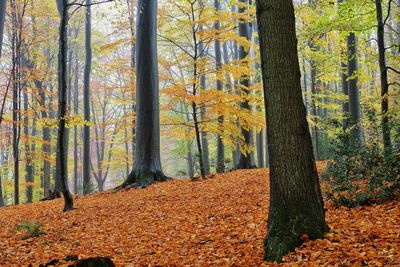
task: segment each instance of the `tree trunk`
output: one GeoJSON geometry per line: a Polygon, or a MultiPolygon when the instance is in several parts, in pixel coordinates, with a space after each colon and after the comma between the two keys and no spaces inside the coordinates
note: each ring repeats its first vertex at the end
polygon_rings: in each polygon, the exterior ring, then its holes
{"type": "Polygon", "coordinates": [[[3,39],[4,31],[4,25],[6,13],[7,1],[5,0],[0,0],[0,58],[1,60],[2,50],[3,39]]]}
{"type": "MultiPolygon", "coordinates": [[[[91,35],[91,0],[86,0],[86,6],[85,37],[85,48],[86,56],[85,60],[84,79],[84,97],[83,101],[84,111],[84,119],[87,124],[90,120],[90,82],[91,64],[92,58],[91,35]]],[[[83,194],[87,194],[91,192],[90,169],[90,126],[86,124],[83,130],[83,190],[83,194]]]]}
{"type": "MultiPolygon", "coordinates": [[[[208,135],[207,131],[202,131],[201,134],[202,157],[204,169],[204,174],[209,176],[210,172],[210,167],[209,152],[208,135]]],[[[200,78],[200,87],[202,91],[204,91],[206,87],[206,78],[203,74],[200,78]]],[[[205,120],[205,111],[203,107],[201,110],[201,120],[205,120]]],[[[201,51],[203,50],[200,47],[201,51]]]]}
{"type": "MultiPolygon", "coordinates": [[[[3,173],[4,173],[2,169],[0,169],[0,207],[3,207],[4,205],[3,190],[2,181],[3,173]]],[[[3,143],[1,143],[0,154],[0,163],[2,167],[4,164],[4,147],[3,143]]],[[[3,137],[3,132],[2,135],[3,137]]]]}
{"type": "Polygon", "coordinates": [[[298,58],[294,8],[292,0],[258,0],[257,5],[257,16],[260,39],[262,68],[267,119],[268,123],[267,132],[270,157],[270,201],[268,233],[265,243],[265,260],[274,261],[282,261],[283,256],[294,249],[302,243],[302,235],[307,234],[310,239],[323,238],[323,233],[329,230],[325,222],[323,202],[313,155],[312,143],[306,118],[306,110],[302,98],[300,69],[298,58]]]}
{"type": "MultiPolygon", "coordinates": [[[[131,107],[132,113],[132,117],[136,110],[136,105],[134,104],[135,96],[135,89],[134,91],[135,80],[134,71],[136,67],[136,62],[135,58],[136,48],[135,37],[136,39],[135,32],[135,26],[134,17],[133,0],[127,0],[128,7],[129,11],[129,17],[131,40],[130,39],[131,51],[131,72],[132,70],[131,79],[131,83],[132,103],[131,107]]],[[[135,129],[135,122],[133,119],[132,124],[132,161],[135,162],[135,147],[136,139],[135,141],[136,136],[135,129]]]]}
{"type": "Polygon", "coordinates": [[[259,133],[258,132],[256,137],[257,151],[257,158],[258,166],[259,168],[263,168],[265,167],[264,150],[264,133],[263,135],[264,130],[262,128],[259,133]]]}
{"type": "Polygon", "coordinates": [[[29,137],[29,126],[28,105],[28,95],[25,89],[23,94],[24,102],[24,120],[23,122],[24,128],[25,152],[26,163],[25,164],[25,171],[26,193],[26,202],[28,203],[32,203],[33,199],[33,186],[34,180],[32,151],[29,142],[30,138],[29,137]]]}
{"type": "Polygon", "coordinates": [[[134,184],[139,187],[143,188],[157,181],[165,181],[166,177],[162,170],[160,155],[160,129],[159,106],[158,64],[157,59],[157,0],[139,0],[137,9],[142,12],[137,12],[137,35],[136,56],[137,60],[136,77],[136,113],[136,160],[134,168],[121,187],[123,187],[134,184]]]}
{"type": "Polygon", "coordinates": [[[20,98],[19,91],[20,93],[19,80],[19,62],[20,56],[19,52],[20,48],[20,42],[18,37],[17,26],[18,20],[17,18],[15,1],[11,1],[10,4],[11,4],[12,14],[11,13],[12,19],[12,74],[13,96],[13,110],[12,114],[13,120],[13,142],[12,144],[13,148],[14,170],[14,204],[17,205],[19,204],[19,142],[20,138],[19,111],[20,98]]]}
{"type": "Polygon", "coordinates": [[[59,167],[57,174],[61,191],[64,197],[64,207],[63,211],[69,211],[73,209],[73,199],[68,188],[68,183],[66,174],[67,172],[66,160],[68,153],[64,145],[66,136],[65,134],[67,110],[67,55],[68,51],[67,40],[67,29],[68,19],[67,0],[62,0],[59,34],[59,49],[58,84],[59,90],[58,127],[57,150],[59,167]]]}
{"type": "MultiPolygon", "coordinates": [[[[200,145],[202,149],[202,158],[204,171],[204,175],[209,175],[210,173],[209,147],[208,140],[208,135],[207,131],[201,131],[200,136],[201,134],[201,143],[200,145]]],[[[205,93],[206,87],[206,77],[203,70],[201,70],[200,79],[200,94],[205,93]]],[[[204,52],[204,45],[203,41],[200,41],[198,45],[198,50],[202,52],[199,56],[201,58],[207,56],[204,52]]],[[[200,115],[202,121],[205,120],[205,115],[206,111],[205,108],[201,108],[200,115]]],[[[204,4],[203,1],[199,1],[200,8],[204,8],[204,4]]],[[[199,31],[203,30],[203,26],[201,23],[199,26],[199,31]]]]}
{"type": "MultiPolygon", "coordinates": [[[[217,134],[217,164],[216,169],[217,173],[223,173],[225,170],[225,149],[222,137],[223,129],[224,118],[221,113],[218,118],[219,130],[221,133],[217,134]]],[[[218,36],[215,40],[215,47],[216,69],[216,75],[217,91],[223,91],[223,85],[222,81],[218,79],[219,75],[218,75],[221,70],[222,66],[221,44],[219,38],[218,40],[218,36]]],[[[220,0],[214,0],[214,6],[215,12],[220,12],[220,0]]],[[[220,21],[216,20],[214,24],[214,28],[218,33],[220,30],[220,21]]]]}
{"type": "MultiPolygon", "coordinates": [[[[74,184],[73,182],[74,188],[74,193],[78,195],[78,129],[77,125],[74,125],[74,179],[73,177],[74,184]]],[[[75,66],[74,87],[74,98],[73,102],[74,108],[74,115],[77,116],[79,111],[79,63],[78,58],[76,55],[75,62],[75,66]]]]}
{"type": "Polygon", "coordinates": [[[352,31],[347,37],[347,42],[348,72],[349,82],[348,80],[349,100],[349,108],[353,127],[352,130],[352,145],[355,147],[359,147],[362,142],[362,135],[361,120],[360,97],[358,85],[358,64],[357,40],[355,35],[352,31]]]}
{"type": "Polygon", "coordinates": [[[389,157],[392,153],[392,148],[390,132],[390,122],[388,113],[389,109],[389,103],[388,94],[389,90],[388,77],[388,71],[386,63],[386,58],[385,51],[386,53],[385,42],[385,23],[383,17],[382,4],[382,0],[375,0],[376,8],[377,21],[378,25],[377,30],[378,48],[379,58],[379,62],[381,85],[381,109],[383,118],[381,123],[385,157],[389,157]]]}
{"type": "Polygon", "coordinates": [[[188,174],[190,178],[193,178],[194,176],[194,168],[192,152],[192,140],[188,140],[187,143],[187,158],[188,174]]]}
{"type": "MultiPolygon", "coordinates": [[[[239,162],[237,166],[238,169],[246,169],[255,168],[254,158],[254,154],[250,152],[245,153],[241,152],[240,155],[239,162]]],[[[239,35],[250,41],[249,24],[241,19],[239,22],[239,35]]],[[[242,95],[246,97],[250,93],[248,89],[250,85],[250,77],[246,76],[241,76],[240,82],[242,95]]],[[[253,142],[253,138],[251,130],[241,127],[242,136],[244,137],[244,143],[247,145],[251,145],[253,142]]],[[[245,60],[249,53],[244,46],[239,46],[239,60],[245,60]]],[[[250,102],[247,98],[241,102],[240,107],[247,112],[251,112],[250,102]]],[[[239,7],[239,13],[243,13],[246,11],[247,7],[239,7]]],[[[239,3],[247,3],[247,0],[240,0],[239,3]]]]}

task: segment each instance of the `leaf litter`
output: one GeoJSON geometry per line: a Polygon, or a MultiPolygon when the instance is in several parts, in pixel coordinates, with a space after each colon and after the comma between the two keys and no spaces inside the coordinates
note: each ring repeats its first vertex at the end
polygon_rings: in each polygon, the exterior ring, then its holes
{"type": "MultiPolygon", "coordinates": [[[[326,219],[331,229],[324,240],[308,241],[284,258],[284,263],[280,264],[263,262],[263,241],[266,234],[269,197],[268,169],[256,169],[254,170],[242,170],[216,175],[211,178],[197,181],[175,180],[153,185],[144,190],[132,190],[115,193],[109,192],[95,194],[85,197],[75,196],[76,209],[67,213],[62,213],[63,199],[10,207],[0,208],[0,266],[18,265],[25,266],[31,264],[35,266],[56,259],[63,259],[70,255],[77,255],[81,258],[101,256],[110,256],[117,266],[294,266],[400,266],[400,213],[398,200],[386,203],[351,209],[343,207],[335,209],[330,202],[326,202],[326,219]],[[16,227],[23,221],[41,222],[43,234],[39,236],[25,239],[26,232],[16,227]]],[[[319,163],[317,168],[322,169],[325,164],[319,163]]]]}

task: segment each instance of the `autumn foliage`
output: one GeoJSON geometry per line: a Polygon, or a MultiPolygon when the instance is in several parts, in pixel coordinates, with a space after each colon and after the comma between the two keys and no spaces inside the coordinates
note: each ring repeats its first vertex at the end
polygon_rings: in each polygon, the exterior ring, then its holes
{"type": "MultiPolygon", "coordinates": [[[[119,267],[130,264],[134,266],[279,266],[274,264],[263,262],[263,240],[266,234],[266,229],[269,198],[268,187],[268,170],[244,170],[218,175],[197,181],[177,180],[153,185],[144,190],[132,190],[115,193],[109,192],[96,194],[85,197],[75,196],[76,209],[68,213],[61,213],[62,199],[58,200],[4,208],[0,209],[0,266],[15,265],[26,266],[31,263],[35,266],[41,263],[46,263],[53,259],[63,259],[70,255],[78,255],[80,259],[95,256],[110,256],[119,267]],[[17,226],[26,221],[39,222],[42,226],[43,234],[27,238],[26,230],[17,226]]],[[[330,202],[326,202],[327,210],[326,217],[331,230],[324,240],[307,241],[293,253],[286,257],[283,266],[400,266],[400,212],[398,200],[383,204],[351,209],[343,207],[335,209],[330,202]]]]}

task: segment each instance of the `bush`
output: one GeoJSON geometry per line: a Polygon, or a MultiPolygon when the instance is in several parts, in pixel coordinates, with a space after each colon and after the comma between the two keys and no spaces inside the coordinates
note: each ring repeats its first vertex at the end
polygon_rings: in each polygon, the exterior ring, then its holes
{"type": "Polygon", "coordinates": [[[17,225],[16,228],[18,230],[23,230],[27,232],[27,233],[24,237],[23,235],[23,239],[27,239],[33,237],[38,237],[44,234],[44,232],[42,229],[43,224],[37,221],[24,221],[17,225]]]}
{"type": "MultiPolygon", "coordinates": [[[[328,199],[333,201],[334,205],[352,207],[382,202],[394,199],[399,195],[400,189],[400,153],[393,153],[390,157],[385,157],[383,149],[379,144],[378,140],[370,140],[370,143],[356,146],[351,145],[355,143],[352,139],[351,128],[346,129],[338,123],[334,121],[333,125],[342,127],[334,139],[331,150],[332,158],[323,174],[323,179],[327,186],[326,194],[328,199]]],[[[373,126],[373,132],[378,132],[378,126],[373,126]]],[[[379,138],[378,134],[375,139],[379,138]]]]}

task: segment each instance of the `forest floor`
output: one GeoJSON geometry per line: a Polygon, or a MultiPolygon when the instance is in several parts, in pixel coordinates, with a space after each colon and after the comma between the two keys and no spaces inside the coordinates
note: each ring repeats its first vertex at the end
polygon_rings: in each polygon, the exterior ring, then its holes
{"type": "MultiPolygon", "coordinates": [[[[108,192],[95,194],[85,197],[75,196],[75,210],[67,213],[62,213],[63,199],[0,209],[0,266],[16,265],[25,266],[31,263],[35,266],[41,263],[46,263],[53,259],[63,259],[69,255],[78,255],[80,259],[95,256],[109,256],[119,266],[277,266],[277,264],[263,262],[263,240],[266,234],[267,217],[269,200],[267,170],[242,170],[214,176],[206,180],[192,181],[172,181],[151,186],[144,190],[132,190],[115,193],[108,192]],[[37,221],[41,223],[43,234],[37,237],[26,238],[26,232],[15,227],[24,221],[37,221]]],[[[337,209],[327,202],[326,218],[331,230],[324,240],[308,241],[294,252],[285,258],[285,266],[400,266],[400,201],[393,201],[386,204],[350,209],[342,207],[337,209]]]]}

